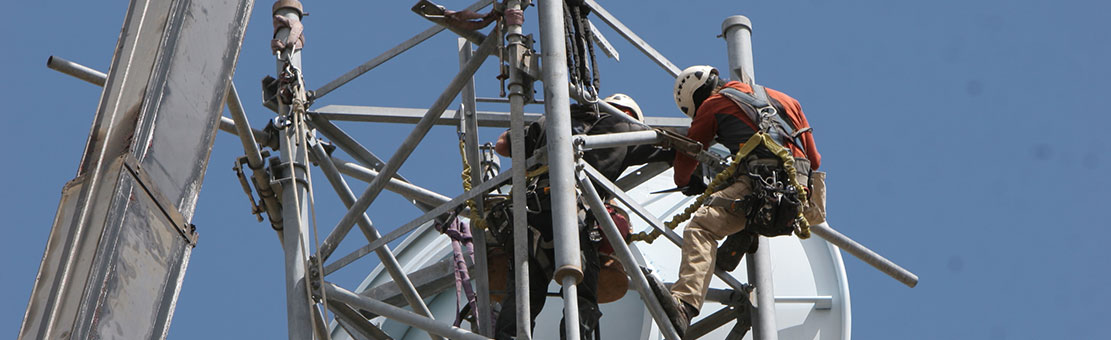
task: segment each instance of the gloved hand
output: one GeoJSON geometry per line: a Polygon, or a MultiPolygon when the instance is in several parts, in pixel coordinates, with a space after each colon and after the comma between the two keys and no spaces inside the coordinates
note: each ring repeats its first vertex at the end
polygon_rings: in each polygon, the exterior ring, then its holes
{"type": "Polygon", "coordinates": [[[692,175],[687,185],[688,186],[683,187],[681,191],[684,195],[688,196],[692,196],[699,195],[705,192],[707,186],[704,181],[703,177],[696,173],[692,175]]]}

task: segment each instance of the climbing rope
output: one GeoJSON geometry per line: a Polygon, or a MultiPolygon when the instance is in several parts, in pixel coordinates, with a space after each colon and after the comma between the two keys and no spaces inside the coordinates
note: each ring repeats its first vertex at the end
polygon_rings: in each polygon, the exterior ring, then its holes
{"type": "MultiPolygon", "coordinates": [[[[787,173],[789,184],[795,187],[799,193],[801,199],[804,203],[808,199],[805,187],[798,183],[796,176],[797,172],[794,166],[794,160],[790,150],[775,143],[769,135],[763,132],[758,132],[742,145],[728,166],[714,177],[705,191],[696,198],[692,204],[685,208],[683,212],[664,224],[667,229],[675,229],[679,224],[688,220],[706,201],[713,193],[724,187],[726,182],[732,179],[743,159],[759,146],[764,146],[782,160],[787,173]]],[[[642,241],[651,243],[664,233],[658,229],[654,229],[650,232],[641,232],[629,236],[628,242],[642,241]]],[[[806,239],[810,237],[809,225],[800,211],[798,218],[802,221],[794,232],[800,239],[806,239]]]]}
{"type": "MultiPolygon", "coordinates": [[[[312,228],[314,244],[314,249],[320,249],[320,241],[317,221],[315,209],[315,203],[313,183],[311,171],[306,167],[306,178],[308,202],[310,213],[310,220],[312,224],[312,228]]],[[[301,146],[302,154],[303,159],[308,160],[309,133],[306,129],[304,110],[305,104],[299,104],[301,112],[296,124],[296,133],[299,138],[298,142],[301,146]]],[[[314,259],[307,264],[306,268],[311,265],[315,265],[317,275],[309,275],[309,279],[314,280],[316,284],[323,286],[323,267],[320,259],[314,259]]],[[[326,292],[321,287],[320,291],[323,310],[323,319],[327,320],[328,306],[326,292]]],[[[325,334],[326,339],[330,339],[330,334],[327,332],[321,332],[325,334]]]]}

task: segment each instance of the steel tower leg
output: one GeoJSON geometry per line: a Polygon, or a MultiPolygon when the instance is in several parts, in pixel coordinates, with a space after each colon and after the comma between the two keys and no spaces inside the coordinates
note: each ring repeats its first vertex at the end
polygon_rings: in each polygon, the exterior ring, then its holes
{"type": "Polygon", "coordinates": [[[574,161],[571,147],[569,98],[564,30],[564,15],[561,1],[544,0],[538,4],[543,67],[542,71],[547,124],[546,128],[551,202],[553,221],[555,267],[554,279],[562,284],[566,339],[579,339],[578,304],[576,284],[582,280],[583,275],[581,267],[576,205],[575,206],[574,161]]]}
{"type": "MultiPolygon", "coordinates": [[[[280,169],[276,169],[278,173],[285,173],[285,180],[281,182],[282,216],[283,221],[282,244],[284,252],[288,335],[289,339],[313,339],[311,304],[305,286],[306,269],[305,264],[308,258],[308,194],[305,176],[307,172],[304,146],[296,141],[301,137],[296,135],[297,127],[290,125],[280,131],[280,169]]],[[[277,60],[277,74],[284,73],[287,62],[293,69],[301,70],[301,50],[291,46],[288,53],[278,52],[289,60],[277,60]]],[[[299,21],[302,14],[296,8],[282,7],[274,10],[274,15],[285,17],[292,21],[299,21]]],[[[283,103],[279,100],[279,115],[293,121],[291,106],[283,103]]],[[[278,30],[275,35],[275,39],[284,40],[289,36],[291,30],[287,27],[278,30]]]]}
{"type": "MultiPolygon", "coordinates": [[[[476,224],[471,220],[471,231],[474,248],[474,270],[477,274],[472,275],[474,282],[476,294],[476,305],[473,310],[480,335],[493,336],[492,314],[490,303],[486,235],[484,229],[476,229],[476,224]]],[[[474,79],[472,75],[470,82],[465,85],[461,94],[462,107],[460,111],[462,120],[465,142],[465,151],[464,156],[471,168],[470,177],[472,185],[481,184],[483,172],[481,162],[482,157],[479,148],[479,138],[474,83],[474,79]]],[[[458,41],[460,68],[464,68],[473,55],[472,44],[465,39],[459,37],[458,41]]],[[[471,213],[481,216],[484,203],[481,197],[474,200],[477,211],[471,213]]],[[[490,37],[495,40],[501,37],[490,37]]]]}
{"type": "MultiPolygon", "coordinates": [[[[530,271],[528,257],[528,237],[525,207],[526,203],[525,183],[526,177],[526,163],[524,146],[524,76],[520,70],[521,62],[519,58],[526,48],[523,43],[522,25],[506,20],[506,45],[509,67],[508,97],[510,105],[510,129],[512,185],[511,191],[513,215],[513,248],[512,264],[515,286],[506,288],[515,290],[517,338],[524,340],[531,339],[531,314],[529,285],[530,271]]],[[[523,10],[520,0],[508,0],[506,4],[506,10],[523,10]]],[[[503,311],[507,310],[503,305],[503,311]]]]}
{"type": "MultiPolygon", "coordinates": [[[[754,340],[778,340],[776,320],[774,293],[770,247],[767,237],[758,237],[759,246],[756,253],[748,255],[746,262],[750,282],[755,286],[756,300],[753,324],[753,332],[754,340]]],[[[755,83],[751,39],[751,21],[745,16],[733,16],[726,19],[722,25],[723,35],[727,43],[727,47],[730,69],[729,73],[735,79],[741,80],[751,85],[755,83]]]]}

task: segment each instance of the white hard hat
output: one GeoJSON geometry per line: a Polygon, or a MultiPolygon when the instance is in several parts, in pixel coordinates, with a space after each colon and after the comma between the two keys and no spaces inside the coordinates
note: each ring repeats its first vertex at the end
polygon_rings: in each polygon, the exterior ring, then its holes
{"type": "MultiPolygon", "coordinates": [[[[711,66],[705,65],[698,65],[686,68],[677,76],[674,85],[674,99],[679,109],[688,116],[693,118],[696,110],[700,102],[696,102],[695,96],[695,92],[704,86],[714,78],[719,72],[711,66]]],[[[703,100],[706,98],[701,98],[698,100],[703,100]]],[[[710,86],[716,86],[715,83],[710,86]]]]}
{"type": "Polygon", "coordinates": [[[616,93],[603,99],[603,101],[612,105],[629,109],[632,111],[632,117],[638,121],[644,123],[644,116],[638,104],[628,95],[621,93],[616,93]]]}

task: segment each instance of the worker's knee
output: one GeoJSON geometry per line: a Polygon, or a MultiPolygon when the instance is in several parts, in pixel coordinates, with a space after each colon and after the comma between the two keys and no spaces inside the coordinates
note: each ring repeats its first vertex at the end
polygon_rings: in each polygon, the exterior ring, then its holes
{"type": "Polygon", "coordinates": [[[723,239],[729,235],[744,229],[746,220],[744,216],[729,212],[722,208],[709,206],[704,206],[698,209],[686,227],[687,230],[706,233],[715,240],[719,240],[723,239]]]}

